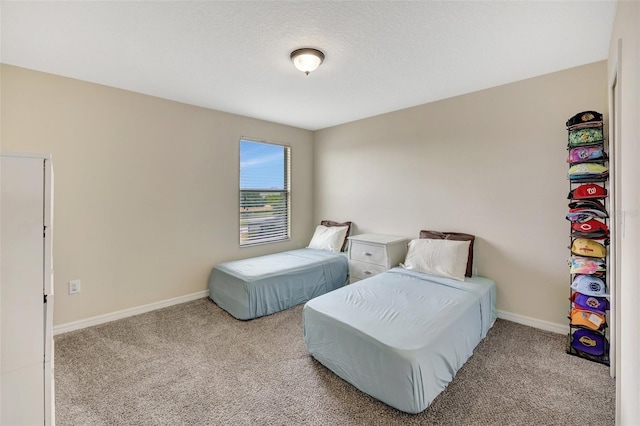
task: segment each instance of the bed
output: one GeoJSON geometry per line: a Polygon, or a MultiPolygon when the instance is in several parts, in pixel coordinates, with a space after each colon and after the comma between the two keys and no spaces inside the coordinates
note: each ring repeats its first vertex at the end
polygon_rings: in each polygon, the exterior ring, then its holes
{"type": "Polygon", "coordinates": [[[313,298],[344,286],[348,280],[348,260],[344,250],[351,222],[340,223],[323,220],[317,228],[308,247],[267,255],[221,263],[212,268],[208,280],[209,298],[219,306],[237,319],[247,320],[269,315],[308,301],[313,298]]]}
{"type": "Polygon", "coordinates": [[[465,277],[463,265],[463,280],[398,267],[311,300],[303,307],[304,340],[308,351],[313,357],[340,377],[371,396],[399,410],[409,413],[418,413],[427,408],[437,395],[441,393],[473,352],[478,343],[484,338],[496,319],[496,285],[494,281],[479,276],[465,277]]]}

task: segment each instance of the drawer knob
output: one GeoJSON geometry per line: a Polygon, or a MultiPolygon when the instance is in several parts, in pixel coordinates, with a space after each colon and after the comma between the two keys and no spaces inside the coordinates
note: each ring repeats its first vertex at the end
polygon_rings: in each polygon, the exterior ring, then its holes
{"type": "Polygon", "coordinates": [[[372,256],[372,253],[368,252],[364,252],[363,255],[368,256],[372,256]]]}
{"type": "Polygon", "coordinates": [[[370,275],[373,273],[369,271],[364,271],[364,274],[366,275],[370,275]]]}

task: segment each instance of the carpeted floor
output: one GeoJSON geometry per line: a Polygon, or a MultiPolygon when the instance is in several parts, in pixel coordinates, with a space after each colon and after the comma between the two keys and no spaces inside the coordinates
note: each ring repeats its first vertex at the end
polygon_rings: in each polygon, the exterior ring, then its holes
{"type": "Polygon", "coordinates": [[[56,420],[58,425],[432,425],[614,425],[615,381],[609,377],[608,367],[565,354],[565,336],[542,331],[500,319],[450,384],[425,411],[416,415],[402,413],[364,394],[332,373],[307,354],[302,337],[301,305],[273,315],[250,321],[237,321],[208,299],[203,299],[57,336],[55,340],[56,420]]]}

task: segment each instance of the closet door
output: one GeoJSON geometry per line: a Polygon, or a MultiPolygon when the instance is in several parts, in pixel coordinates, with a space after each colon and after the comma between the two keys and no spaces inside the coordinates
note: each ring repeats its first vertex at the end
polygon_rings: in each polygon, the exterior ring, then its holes
{"type": "Polygon", "coordinates": [[[1,392],[2,406],[0,424],[21,425],[44,424],[44,364],[45,344],[44,327],[45,323],[44,294],[44,239],[43,235],[45,164],[44,159],[22,156],[6,156],[1,157],[0,172],[1,200],[0,206],[1,246],[0,266],[1,280],[1,356],[2,388],[1,392]]]}

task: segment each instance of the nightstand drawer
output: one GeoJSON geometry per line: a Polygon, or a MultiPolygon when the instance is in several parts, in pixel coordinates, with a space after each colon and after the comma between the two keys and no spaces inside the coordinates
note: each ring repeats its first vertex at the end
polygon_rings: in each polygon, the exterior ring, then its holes
{"type": "Polygon", "coordinates": [[[349,263],[349,273],[351,277],[358,279],[362,279],[370,277],[381,273],[387,270],[385,266],[369,263],[363,262],[356,260],[351,260],[349,263]]]}
{"type": "Polygon", "coordinates": [[[356,241],[352,241],[350,249],[350,258],[353,260],[375,264],[386,265],[387,261],[387,250],[385,246],[381,245],[368,244],[364,242],[356,241]]]}

